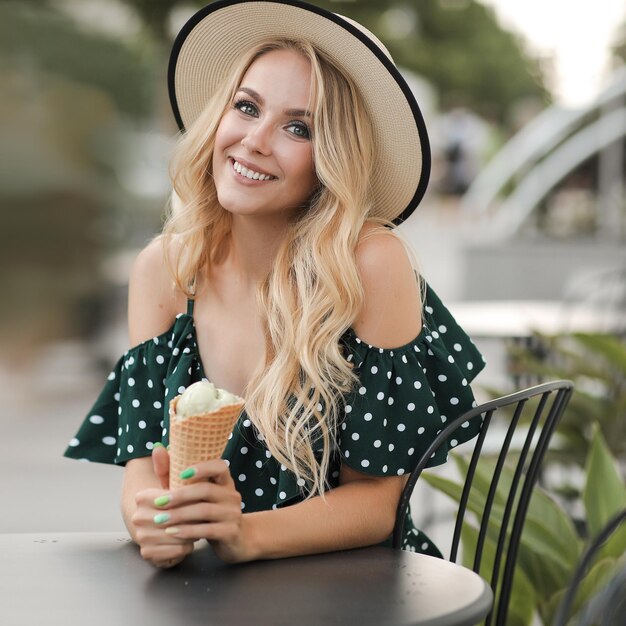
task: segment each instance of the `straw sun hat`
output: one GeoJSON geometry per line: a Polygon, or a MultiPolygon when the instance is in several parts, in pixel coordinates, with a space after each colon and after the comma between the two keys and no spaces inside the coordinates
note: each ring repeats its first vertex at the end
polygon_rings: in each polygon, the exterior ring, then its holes
{"type": "Polygon", "coordinates": [[[297,0],[219,0],[201,9],[190,18],[176,38],[170,58],[168,81],[170,98],[176,120],[181,130],[193,123],[218,85],[232,74],[233,68],[242,53],[271,36],[307,40],[328,54],[355,82],[372,121],[374,130],[375,160],[371,181],[374,203],[371,214],[399,224],[413,212],[425,192],[430,172],[430,152],[426,128],[417,102],[383,44],[363,26],[349,19],[297,0]]]}

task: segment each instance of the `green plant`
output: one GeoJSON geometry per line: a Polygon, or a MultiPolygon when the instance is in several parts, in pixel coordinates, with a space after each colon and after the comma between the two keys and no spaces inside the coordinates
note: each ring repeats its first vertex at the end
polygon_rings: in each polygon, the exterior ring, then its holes
{"type": "MultiPolygon", "coordinates": [[[[529,626],[537,615],[546,626],[552,623],[556,610],[585,547],[585,540],[579,535],[571,517],[561,505],[540,487],[536,487],[532,496],[521,540],[507,622],[507,626],[529,626]]],[[[586,512],[586,533],[588,537],[594,537],[616,512],[626,507],[626,484],[597,424],[592,427],[591,441],[586,461],[586,479],[582,497],[586,512]]],[[[626,528],[622,528],[611,537],[602,550],[599,558],[587,575],[578,595],[575,610],[595,594],[614,570],[618,560],[626,551],[626,528]]],[[[480,573],[487,580],[491,580],[491,576],[498,534],[513,472],[505,467],[497,492],[484,550],[480,573]]],[[[483,511],[495,463],[492,458],[484,458],[479,462],[468,506],[469,511],[478,517],[483,511]]],[[[471,568],[478,531],[476,519],[466,520],[462,532],[463,564],[471,568]]],[[[459,502],[463,483],[426,472],[423,477],[432,486],[459,502]]],[[[456,453],[454,460],[462,477],[467,471],[468,459],[456,453]]]]}
{"type": "MultiPolygon", "coordinates": [[[[516,370],[545,380],[564,378],[574,381],[576,390],[560,423],[557,438],[546,459],[547,463],[554,461],[563,464],[581,465],[587,457],[592,439],[592,422],[596,421],[613,455],[620,460],[626,458],[626,341],[621,337],[604,334],[576,333],[565,335],[549,336],[536,334],[531,344],[541,348],[511,348],[510,353],[516,370]]],[[[495,396],[504,395],[497,390],[492,390],[495,396]]]]}

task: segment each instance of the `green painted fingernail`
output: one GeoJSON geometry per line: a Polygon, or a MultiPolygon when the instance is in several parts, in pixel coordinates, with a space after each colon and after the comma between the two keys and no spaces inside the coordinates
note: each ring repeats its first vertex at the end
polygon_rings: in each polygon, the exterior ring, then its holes
{"type": "Polygon", "coordinates": [[[155,515],[153,519],[156,524],[161,524],[165,523],[170,520],[170,515],[167,513],[160,513],[156,515],[155,515]]]}
{"type": "Polygon", "coordinates": [[[181,472],[180,474],[180,478],[184,480],[192,477],[196,474],[196,470],[193,468],[188,468],[181,472]]]}
{"type": "Polygon", "coordinates": [[[153,449],[156,448],[161,447],[165,447],[163,443],[159,442],[155,442],[153,445],[153,449]]]}
{"type": "Polygon", "coordinates": [[[169,495],[162,495],[164,496],[157,497],[154,501],[155,506],[164,506],[168,504],[171,500],[171,496],[169,495]]]}

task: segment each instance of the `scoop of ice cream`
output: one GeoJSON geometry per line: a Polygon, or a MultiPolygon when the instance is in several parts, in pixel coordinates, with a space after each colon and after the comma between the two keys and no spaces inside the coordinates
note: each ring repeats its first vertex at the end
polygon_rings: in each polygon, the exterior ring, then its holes
{"type": "Polygon", "coordinates": [[[218,388],[212,383],[206,380],[194,383],[187,388],[182,394],[178,400],[176,406],[176,414],[180,417],[188,417],[214,411],[222,407],[242,402],[241,398],[225,390],[218,388]]]}

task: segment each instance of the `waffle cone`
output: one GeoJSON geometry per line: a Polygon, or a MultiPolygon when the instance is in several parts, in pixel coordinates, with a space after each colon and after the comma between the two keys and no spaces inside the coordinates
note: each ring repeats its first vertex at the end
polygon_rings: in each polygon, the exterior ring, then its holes
{"type": "MultiPolygon", "coordinates": [[[[222,407],[214,411],[196,415],[182,419],[176,418],[176,405],[178,396],[170,402],[170,419],[169,442],[170,470],[169,474],[170,488],[176,488],[182,486],[183,482],[179,476],[181,472],[198,462],[220,458],[235,424],[244,406],[243,402],[222,407]]],[[[183,483],[188,484],[194,480],[188,480],[183,483]]]]}

